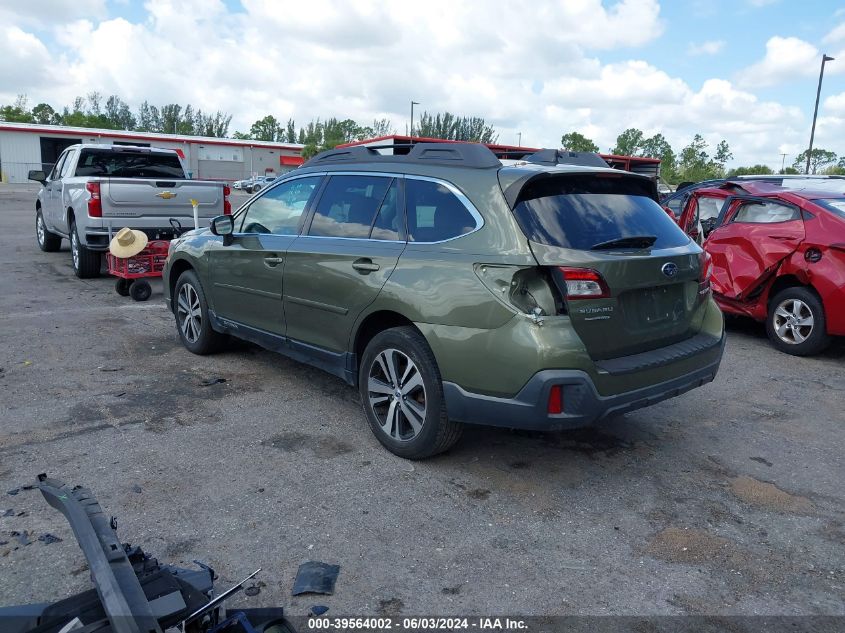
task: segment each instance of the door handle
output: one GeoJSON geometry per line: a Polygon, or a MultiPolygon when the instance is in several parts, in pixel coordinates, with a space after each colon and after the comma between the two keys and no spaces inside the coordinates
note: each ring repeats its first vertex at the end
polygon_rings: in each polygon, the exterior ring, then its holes
{"type": "Polygon", "coordinates": [[[368,258],[359,258],[353,262],[352,267],[360,273],[363,274],[368,274],[379,270],[380,266],[368,258]]]}
{"type": "Polygon", "coordinates": [[[283,257],[269,256],[264,258],[265,265],[269,267],[274,267],[279,264],[283,263],[284,259],[283,257]]]}

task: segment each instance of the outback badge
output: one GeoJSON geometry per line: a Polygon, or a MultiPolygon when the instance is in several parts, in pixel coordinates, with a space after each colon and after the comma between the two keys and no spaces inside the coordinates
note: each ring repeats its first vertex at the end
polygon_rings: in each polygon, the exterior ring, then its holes
{"type": "Polygon", "coordinates": [[[666,277],[671,278],[675,277],[678,272],[678,267],[675,263],[671,262],[667,262],[661,267],[661,271],[666,277]]]}

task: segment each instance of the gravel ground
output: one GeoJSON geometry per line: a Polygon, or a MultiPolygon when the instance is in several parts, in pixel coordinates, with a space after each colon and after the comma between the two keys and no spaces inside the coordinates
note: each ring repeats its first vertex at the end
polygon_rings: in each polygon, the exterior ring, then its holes
{"type": "Polygon", "coordinates": [[[90,586],[84,560],[63,518],[34,489],[8,494],[42,472],[92,488],[107,512],[118,517],[120,536],[174,565],[202,559],[217,569],[223,586],[261,567],[262,592],[237,600],[247,606],[283,605],[299,616],[315,603],[329,605],[332,615],[479,614],[845,614],[845,477],[843,407],[845,346],[840,342],[820,358],[793,358],[773,350],[758,323],[731,322],[724,364],[715,383],[589,430],[548,435],[471,427],[457,447],[439,458],[413,463],[392,456],[379,445],[366,426],[356,391],[330,375],[245,344],[213,357],[194,357],[180,346],[157,284],[147,304],[116,295],[111,279],[76,280],[65,241],[61,253],[41,253],[34,240],[33,187],[0,185],[0,341],[0,605],[54,600],[90,586]],[[306,559],[342,565],[335,594],[327,597],[289,597],[296,569],[306,559]],[[62,542],[21,545],[10,531],[56,534],[62,542]]]}

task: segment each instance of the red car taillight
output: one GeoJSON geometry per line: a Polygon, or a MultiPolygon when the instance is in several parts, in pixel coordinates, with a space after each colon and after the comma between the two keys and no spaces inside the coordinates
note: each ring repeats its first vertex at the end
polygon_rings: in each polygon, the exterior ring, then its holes
{"type": "Polygon", "coordinates": [[[89,217],[102,217],[101,191],[99,182],[88,182],[86,185],[86,189],[89,193],[88,208],[88,213],[89,217]]]}
{"type": "Polygon", "coordinates": [[[559,267],[561,273],[566,286],[566,299],[597,299],[610,297],[610,290],[602,276],[595,270],[583,268],[559,267]]]}
{"type": "Polygon", "coordinates": [[[223,191],[224,199],[224,206],[223,211],[225,215],[231,215],[232,211],[231,202],[229,201],[229,197],[231,190],[228,185],[224,185],[223,191]]]}

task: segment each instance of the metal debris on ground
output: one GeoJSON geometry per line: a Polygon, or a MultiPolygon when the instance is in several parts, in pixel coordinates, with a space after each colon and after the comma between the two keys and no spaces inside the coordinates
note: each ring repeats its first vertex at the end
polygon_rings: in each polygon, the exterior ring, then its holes
{"type": "Polygon", "coordinates": [[[314,561],[308,561],[299,567],[292,591],[292,595],[296,596],[306,593],[333,594],[336,581],[340,570],[340,566],[314,561]]]}

